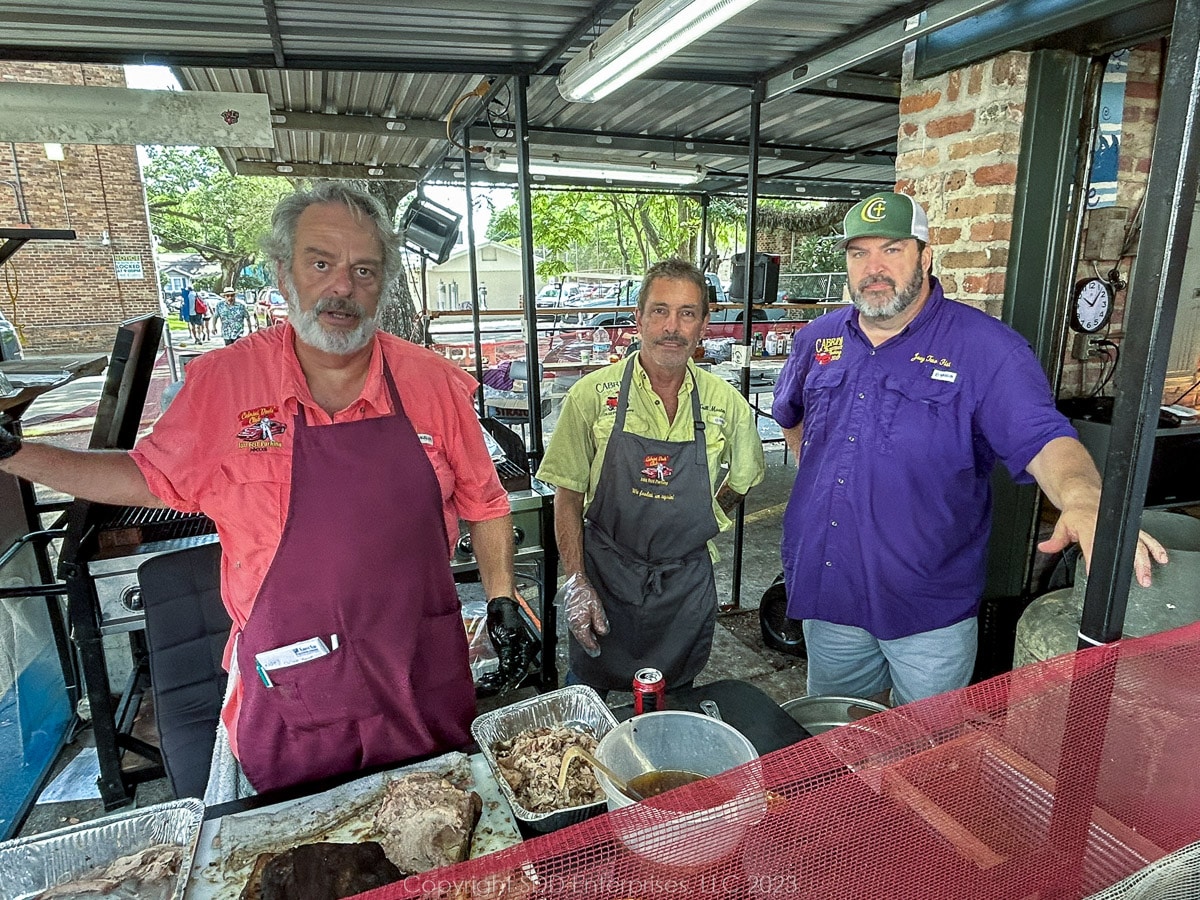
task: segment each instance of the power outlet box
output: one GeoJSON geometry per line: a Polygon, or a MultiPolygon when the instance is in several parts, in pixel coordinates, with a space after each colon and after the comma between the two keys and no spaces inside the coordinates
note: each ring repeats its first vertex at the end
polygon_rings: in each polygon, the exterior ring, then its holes
{"type": "Polygon", "coordinates": [[[733,366],[738,367],[745,368],[749,366],[750,354],[750,348],[743,344],[733,344],[731,348],[731,362],[733,366]]]}
{"type": "Polygon", "coordinates": [[[1084,333],[1077,333],[1073,335],[1071,347],[1071,357],[1077,360],[1087,360],[1091,354],[1091,335],[1084,333]]]}

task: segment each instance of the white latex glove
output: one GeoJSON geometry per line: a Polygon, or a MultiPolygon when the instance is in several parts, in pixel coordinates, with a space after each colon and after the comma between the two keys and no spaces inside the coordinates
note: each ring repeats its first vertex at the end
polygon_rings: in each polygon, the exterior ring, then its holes
{"type": "Polygon", "coordinates": [[[571,633],[590,657],[598,657],[601,652],[597,638],[609,633],[609,623],[598,593],[582,573],[576,573],[566,580],[560,590],[564,603],[566,618],[571,633]]]}

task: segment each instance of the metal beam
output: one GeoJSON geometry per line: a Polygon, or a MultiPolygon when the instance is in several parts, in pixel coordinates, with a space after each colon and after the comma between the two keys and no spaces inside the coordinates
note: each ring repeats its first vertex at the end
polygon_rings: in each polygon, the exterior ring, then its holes
{"type": "MultiPolygon", "coordinates": [[[[183,50],[94,47],[82,48],[51,47],[47,48],[0,44],[0,60],[85,63],[124,65],[157,65],[169,67],[248,69],[277,69],[274,54],[260,51],[241,52],[199,50],[193,47],[183,50]]],[[[499,58],[435,58],[384,56],[357,56],[350,60],[344,55],[292,54],[287,57],[287,70],[346,71],[348,65],[358,72],[471,75],[516,75],[528,73],[532,65],[499,58]]]]}
{"type": "Polygon", "coordinates": [[[271,110],[271,127],[278,130],[320,132],[334,134],[370,135],[426,139],[446,139],[446,127],[444,121],[425,119],[411,119],[368,115],[315,113],[280,110],[271,110]]]}
{"type": "MultiPolygon", "coordinates": [[[[759,177],[758,194],[785,198],[839,202],[854,202],[874,192],[894,187],[894,175],[878,181],[814,179],[784,179],[759,177]]],[[[737,195],[746,193],[746,175],[712,175],[701,183],[676,189],[656,186],[652,189],[654,193],[697,195],[737,195]]],[[[533,189],[573,189],[588,188],[607,191],[645,193],[647,188],[629,184],[621,185],[558,177],[551,179],[541,176],[532,176],[533,189]]],[[[427,184],[462,184],[462,166],[449,161],[443,166],[429,170],[422,180],[427,184]]],[[[496,172],[482,168],[472,168],[473,183],[514,187],[517,183],[516,175],[496,172]]]]}
{"type": "Polygon", "coordinates": [[[1200,0],[1177,0],[1170,45],[1163,67],[1161,94],[1143,209],[1143,224],[1126,303],[1125,333],[1098,519],[1099,523],[1090,567],[1080,630],[1081,646],[1114,641],[1122,635],[1132,567],[1149,477],[1159,410],[1200,176],[1200,127],[1196,112],[1200,105],[1200,0]]]}
{"type": "Polygon", "coordinates": [[[919,13],[893,20],[854,39],[807,56],[802,55],[768,73],[766,95],[768,100],[789,92],[819,84],[830,77],[881,56],[892,54],[911,41],[967,18],[978,15],[999,4],[1005,0],[942,0],[919,13]]]}
{"type": "Polygon", "coordinates": [[[418,181],[422,174],[420,170],[404,166],[375,166],[342,164],[284,163],[257,161],[234,160],[234,174],[241,175],[301,177],[315,178],[407,181],[418,181]]]}
{"type": "Polygon", "coordinates": [[[263,7],[277,68],[283,69],[287,67],[277,9],[275,0],[262,0],[263,7]]]}
{"type": "MultiPolygon", "coordinates": [[[[615,150],[631,152],[698,153],[736,157],[746,157],[750,151],[750,143],[745,141],[692,139],[654,135],[610,134],[576,129],[530,128],[530,139],[537,146],[559,146],[574,149],[615,150]]],[[[863,152],[782,144],[763,143],[760,148],[762,158],[810,163],[834,162],[849,165],[883,166],[894,170],[895,154],[884,151],[863,152]]]]}
{"type": "MultiPolygon", "coordinates": [[[[1070,53],[1044,50],[1034,53],[1030,61],[1009,254],[1001,319],[1027,339],[1053,385],[1061,367],[1066,296],[1071,283],[1087,183],[1088,148],[1104,66],[1070,53]]],[[[996,625],[982,634],[975,677],[989,677],[1011,668],[1015,626],[1028,595],[1039,517],[1039,493],[1036,485],[1014,483],[1006,474],[992,478],[993,496],[992,521],[984,599],[990,611],[984,619],[996,625]]]]}
{"type": "Polygon", "coordinates": [[[800,93],[885,103],[898,104],[901,96],[900,78],[867,75],[845,72],[841,72],[829,76],[822,81],[795,92],[800,93]]]}

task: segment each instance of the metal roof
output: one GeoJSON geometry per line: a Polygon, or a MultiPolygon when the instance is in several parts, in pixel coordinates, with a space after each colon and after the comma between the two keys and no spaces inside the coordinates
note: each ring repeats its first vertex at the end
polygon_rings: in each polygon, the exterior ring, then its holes
{"type": "MultiPolygon", "coordinates": [[[[566,103],[559,95],[553,78],[564,63],[633,5],[632,0],[447,0],[431,3],[370,0],[0,0],[0,59],[171,64],[185,89],[265,93],[276,116],[274,148],[233,147],[222,152],[233,170],[249,173],[325,174],[330,176],[453,179],[463,154],[445,139],[445,118],[456,100],[488,80],[492,82],[491,129],[480,97],[470,97],[453,120],[455,128],[471,123],[471,144],[512,148],[510,123],[517,75],[529,75],[528,112],[532,151],[701,164],[709,169],[706,181],[690,191],[745,189],[752,87],[910,13],[909,5],[888,0],[762,0],[645,75],[595,104],[566,103]]],[[[760,167],[762,192],[841,199],[893,183],[901,50],[897,47],[818,86],[781,94],[762,104],[760,167]]],[[[508,181],[480,164],[472,170],[476,179],[508,181]]]]}

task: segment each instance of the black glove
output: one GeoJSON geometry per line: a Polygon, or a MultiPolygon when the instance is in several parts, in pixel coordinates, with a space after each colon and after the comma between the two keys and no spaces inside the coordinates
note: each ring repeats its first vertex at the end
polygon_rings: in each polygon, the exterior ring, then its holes
{"type": "Polygon", "coordinates": [[[0,460],[4,460],[9,458],[16,454],[20,449],[22,445],[21,439],[11,430],[12,426],[6,418],[0,417],[0,460]]]}
{"type": "Polygon", "coordinates": [[[538,642],[527,626],[515,601],[509,597],[499,597],[489,601],[487,605],[486,629],[499,658],[499,668],[496,681],[500,690],[513,689],[524,678],[537,652],[538,642]]]}

